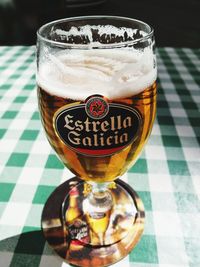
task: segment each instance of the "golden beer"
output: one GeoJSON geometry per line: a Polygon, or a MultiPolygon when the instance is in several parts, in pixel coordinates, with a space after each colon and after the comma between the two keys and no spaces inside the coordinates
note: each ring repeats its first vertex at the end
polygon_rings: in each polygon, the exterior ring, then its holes
{"type": "Polygon", "coordinates": [[[144,145],[151,131],[155,116],[156,108],[156,83],[154,82],[151,86],[145,89],[141,93],[130,97],[113,100],[110,102],[121,103],[136,108],[141,114],[143,122],[140,129],[140,133],[137,140],[129,145],[121,151],[108,156],[100,157],[86,156],[78,153],[67,147],[57,135],[54,128],[53,118],[56,111],[67,104],[77,103],[78,102],[71,99],[63,98],[50,94],[42,88],[38,86],[38,91],[39,103],[43,125],[50,143],[66,166],[75,174],[85,180],[93,180],[99,182],[111,181],[124,174],[131,165],[133,165],[144,145]]]}
{"type": "MultiPolygon", "coordinates": [[[[131,81],[126,81],[132,79],[131,75],[136,75],[130,70],[126,68],[135,64],[134,58],[129,57],[130,51],[118,50],[113,54],[101,51],[93,52],[80,52],[80,56],[59,54],[56,58],[55,62],[47,63],[47,67],[43,66],[43,78],[49,80],[49,86],[39,78],[38,92],[39,106],[43,125],[50,143],[61,159],[64,164],[75,174],[85,180],[91,180],[98,182],[112,181],[126,172],[135,161],[142,149],[151,131],[155,116],[156,108],[156,83],[154,77],[155,73],[142,73],[135,84],[131,81]],[[102,87],[107,85],[111,87],[110,77],[119,75],[118,79],[119,81],[117,86],[121,86],[119,90],[112,85],[112,90],[108,88],[110,96],[105,96],[108,107],[111,105],[117,105],[111,115],[105,116],[106,119],[90,118],[86,114],[85,119],[79,119],[84,111],[78,108],[85,103],[85,99],[90,95],[95,95],[91,86],[98,86],[103,89],[103,93],[98,89],[99,94],[104,96],[108,90],[102,87]],[[59,135],[56,129],[55,122],[55,118],[56,114],[68,108],[72,107],[75,112],[75,119],[73,111],[63,118],[66,123],[63,127],[68,128],[68,134],[67,138],[71,141],[66,144],[59,135]],[[62,62],[63,73],[59,76],[55,70],[45,70],[51,68],[55,67],[62,62]],[[81,150],[73,149],[74,145],[83,147],[90,149],[91,153],[83,153],[84,149],[81,150]],[[97,155],[92,153],[98,147],[102,148],[107,147],[104,151],[97,155]],[[126,108],[135,112],[121,118],[121,113],[126,112],[126,108]],[[130,127],[129,131],[135,132],[133,138],[127,137],[126,128],[130,127]],[[131,125],[132,117],[136,115],[138,122],[137,126],[131,125]],[[120,71],[120,62],[125,65],[124,70],[120,71]],[[64,66],[70,69],[69,73],[64,73],[64,66]],[[80,89],[82,85],[80,80],[85,83],[85,89],[80,89]],[[116,146],[115,150],[111,151],[112,146],[116,146]],[[58,92],[56,86],[60,86],[58,92]],[[78,92],[72,92],[77,88],[78,92]],[[147,86],[143,89],[145,82],[147,86]],[[87,91],[84,97],[84,90],[87,91]],[[84,137],[88,132],[89,136],[84,137]],[[53,80],[51,85],[51,75],[53,80]],[[136,86],[132,90],[131,86],[136,86]],[[108,55],[109,60],[105,59],[108,55]],[[73,84],[75,89],[71,88],[73,84]],[[115,62],[118,66],[114,66],[115,62]]],[[[98,103],[95,102],[95,108],[98,109],[98,103]]],[[[149,67],[149,72],[153,71],[149,67]]],[[[144,64],[143,68],[147,68],[144,64]]]]}

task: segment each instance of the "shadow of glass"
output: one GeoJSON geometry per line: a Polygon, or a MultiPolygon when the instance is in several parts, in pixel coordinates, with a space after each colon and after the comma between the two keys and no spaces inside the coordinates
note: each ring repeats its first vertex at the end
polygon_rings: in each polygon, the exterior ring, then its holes
{"type": "Polygon", "coordinates": [[[62,259],[55,254],[55,252],[48,246],[44,237],[42,231],[34,231],[30,232],[24,233],[23,234],[11,237],[4,240],[0,241],[0,267],[60,267],[64,267],[71,266],[66,263],[64,263],[62,259]]]}

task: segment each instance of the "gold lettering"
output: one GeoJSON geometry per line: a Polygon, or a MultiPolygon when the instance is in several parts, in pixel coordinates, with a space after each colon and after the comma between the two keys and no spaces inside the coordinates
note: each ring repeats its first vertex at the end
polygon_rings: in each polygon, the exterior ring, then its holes
{"type": "Polygon", "coordinates": [[[80,138],[77,138],[81,135],[77,133],[78,132],[72,131],[70,133],[69,131],[68,138],[69,140],[72,144],[76,145],[80,145],[80,138]]]}
{"type": "Polygon", "coordinates": [[[69,124],[73,123],[73,120],[70,120],[74,117],[69,114],[67,115],[66,115],[64,119],[66,123],[64,126],[66,128],[70,130],[74,130],[75,127],[70,126],[69,124]]]}
{"type": "Polygon", "coordinates": [[[114,131],[115,129],[115,117],[112,117],[110,118],[111,122],[111,130],[114,131]]]}
{"type": "Polygon", "coordinates": [[[107,121],[103,121],[101,124],[101,129],[103,132],[107,132],[108,131],[110,127],[109,126],[109,122],[107,121]]]}
{"type": "Polygon", "coordinates": [[[82,131],[84,128],[82,124],[82,121],[79,120],[75,122],[75,126],[77,131],[82,131]]]}
{"type": "Polygon", "coordinates": [[[99,134],[101,135],[100,139],[100,143],[102,147],[103,146],[105,145],[104,142],[104,134],[103,133],[99,134]]]}
{"type": "Polygon", "coordinates": [[[97,130],[97,125],[101,124],[100,123],[99,121],[94,121],[92,122],[93,126],[93,130],[94,132],[98,132],[100,130],[97,130]]]}
{"type": "Polygon", "coordinates": [[[122,128],[121,123],[121,115],[120,115],[118,116],[117,117],[117,128],[118,130],[122,128]]]}
{"type": "Polygon", "coordinates": [[[115,134],[114,138],[115,142],[115,144],[118,144],[119,143],[118,136],[118,131],[116,131],[115,134]]]}
{"type": "Polygon", "coordinates": [[[132,126],[132,122],[131,117],[126,117],[123,121],[123,128],[131,127],[132,126]]]}
{"type": "Polygon", "coordinates": [[[84,138],[83,139],[83,145],[86,146],[92,146],[91,139],[90,137],[86,137],[84,138]]]}
{"type": "Polygon", "coordinates": [[[97,134],[94,134],[94,146],[98,146],[98,143],[97,134]]]}
{"type": "Polygon", "coordinates": [[[111,139],[112,141],[113,137],[114,136],[109,136],[107,139],[107,145],[112,145],[111,139]]]}
{"type": "Polygon", "coordinates": [[[91,130],[90,129],[91,121],[90,123],[89,118],[87,118],[84,123],[85,124],[85,128],[86,132],[90,132],[91,130]]]}
{"type": "Polygon", "coordinates": [[[119,140],[121,144],[127,142],[128,142],[128,134],[127,133],[123,133],[120,137],[120,140],[119,140]]]}
{"type": "Polygon", "coordinates": [[[127,144],[130,138],[128,133],[125,129],[133,126],[133,119],[131,115],[124,118],[123,115],[118,115],[119,113],[112,116],[108,119],[103,121],[101,120],[94,120],[88,117],[84,120],[82,122],[78,116],[79,120],[75,120],[75,119],[72,115],[68,114],[64,117],[65,123],[64,127],[65,127],[67,131],[66,136],[66,140],[68,137],[68,142],[73,146],[79,146],[81,145],[92,149],[92,147],[99,147],[99,149],[107,146],[108,147],[117,146],[127,144]]]}

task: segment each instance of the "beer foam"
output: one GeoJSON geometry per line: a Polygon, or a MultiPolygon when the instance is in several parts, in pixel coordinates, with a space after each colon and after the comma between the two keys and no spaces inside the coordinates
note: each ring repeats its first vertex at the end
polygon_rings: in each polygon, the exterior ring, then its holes
{"type": "Polygon", "coordinates": [[[139,51],[132,48],[123,48],[105,49],[99,48],[101,49],[73,50],[64,50],[60,53],[54,54],[46,53],[48,58],[40,64],[39,72],[37,74],[37,81],[40,86],[50,94],[59,96],[65,98],[70,98],[76,100],[84,100],[89,96],[95,94],[100,94],[110,99],[126,97],[139,93],[152,84],[156,79],[157,73],[155,57],[150,48],[146,48],[142,51],[139,51]]]}

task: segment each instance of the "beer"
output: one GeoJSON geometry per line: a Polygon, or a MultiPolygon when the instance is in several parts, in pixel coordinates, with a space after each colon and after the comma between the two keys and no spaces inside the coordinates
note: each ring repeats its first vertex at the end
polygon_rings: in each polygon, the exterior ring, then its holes
{"type": "Polygon", "coordinates": [[[150,134],[155,117],[156,105],[156,65],[154,57],[151,50],[146,48],[141,52],[137,51],[132,48],[124,48],[106,49],[77,50],[63,51],[48,57],[40,66],[37,77],[39,106],[43,125],[47,135],[48,140],[63,162],[75,175],[85,180],[92,180],[96,182],[112,181],[120,176],[128,170],[135,162],[150,134]]]}

